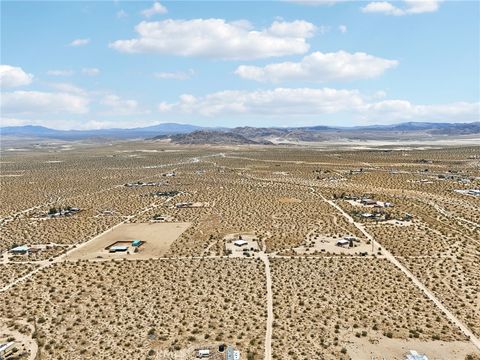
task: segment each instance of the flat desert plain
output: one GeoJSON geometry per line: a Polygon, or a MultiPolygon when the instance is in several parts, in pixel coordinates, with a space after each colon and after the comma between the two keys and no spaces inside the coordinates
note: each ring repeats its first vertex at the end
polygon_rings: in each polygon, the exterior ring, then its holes
{"type": "Polygon", "coordinates": [[[14,341],[14,359],[50,360],[91,359],[194,360],[199,349],[210,349],[214,360],[225,359],[225,353],[218,350],[223,345],[239,351],[241,360],[290,360],[405,359],[410,349],[437,360],[480,360],[480,198],[476,195],[480,185],[480,146],[389,147],[385,145],[365,148],[277,146],[184,146],[152,141],[121,141],[108,144],[72,143],[67,149],[55,143],[2,153],[0,193],[0,341],[14,341]],[[105,249],[114,244],[128,246],[128,252],[110,253],[105,249]],[[181,207],[181,203],[209,203],[201,207],[181,207]],[[132,240],[144,241],[136,253],[131,245],[132,240]],[[11,250],[25,244],[27,252],[15,253],[11,250]],[[66,215],[61,209],[79,209],[66,215]],[[246,241],[234,244],[241,237],[246,241]]]}

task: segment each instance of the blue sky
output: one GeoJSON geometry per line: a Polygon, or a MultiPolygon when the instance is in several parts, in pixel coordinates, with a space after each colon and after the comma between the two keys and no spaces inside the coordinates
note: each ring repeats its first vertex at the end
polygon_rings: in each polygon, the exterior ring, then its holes
{"type": "Polygon", "coordinates": [[[409,121],[466,122],[480,120],[480,3],[475,1],[455,1],[413,0],[368,2],[333,0],[312,1],[218,2],[190,1],[164,2],[129,2],[117,1],[85,2],[1,1],[1,37],[2,125],[37,124],[57,128],[72,129],[146,126],[164,122],[177,122],[214,126],[231,126],[356,125],[394,123],[409,121]]]}

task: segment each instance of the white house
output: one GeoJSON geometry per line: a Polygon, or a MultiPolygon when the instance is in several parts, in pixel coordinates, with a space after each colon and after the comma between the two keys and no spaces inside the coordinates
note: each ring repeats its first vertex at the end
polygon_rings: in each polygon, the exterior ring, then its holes
{"type": "Polygon", "coordinates": [[[240,239],[235,241],[232,243],[236,246],[239,246],[240,247],[245,245],[249,243],[248,242],[242,239],[240,239]]]}

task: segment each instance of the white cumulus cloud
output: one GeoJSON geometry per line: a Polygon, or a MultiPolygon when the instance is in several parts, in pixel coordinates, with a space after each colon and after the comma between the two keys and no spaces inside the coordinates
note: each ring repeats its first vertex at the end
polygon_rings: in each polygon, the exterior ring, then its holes
{"type": "Polygon", "coordinates": [[[82,68],[81,73],[88,76],[96,76],[100,74],[100,70],[97,68],[82,68]]]}
{"type": "Polygon", "coordinates": [[[161,103],[161,109],[189,114],[193,113],[205,116],[217,116],[237,114],[248,115],[261,115],[266,116],[275,115],[295,115],[317,113],[330,113],[359,107],[363,104],[360,94],[355,90],[339,90],[327,88],[320,89],[304,88],[278,88],[271,90],[245,91],[230,90],[218,92],[199,97],[188,94],[180,95],[179,102],[171,104],[161,103]]]}
{"type": "Polygon", "coordinates": [[[120,10],[116,13],[116,17],[119,19],[123,19],[128,17],[128,13],[122,9],[120,10]]]}
{"type": "Polygon", "coordinates": [[[58,69],[54,70],[51,70],[47,71],[47,75],[52,76],[56,76],[60,77],[65,76],[72,76],[74,73],[74,71],[69,69],[58,69]]]}
{"type": "Polygon", "coordinates": [[[16,92],[3,93],[1,99],[2,112],[6,114],[37,114],[41,113],[46,114],[66,113],[77,114],[83,114],[89,111],[88,105],[90,101],[85,97],[70,93],[30,91],[14,91],[16,92]]]}
{"type": "Polygon", "coordinates": [[[380,13],[388,15],[399,16],[414,14],[428,13],[437,11],[439,7],[439,0],[403,0],[404,5],[400,7],[394,5],[390,2],[384,1],[377,1],[369,3],[360,10],[365,13],[380,13]]]}
{"type": "Polygon", "coordinates": [[[76,39],[69,43],[71,44],[68,45],[75,47],[84,46],[90,43],[90,39],[86,38],[84,39],[76,39]]]}
{"type": "Polygon", "coordinates": [[[164,14],[168,12],[166,7],[164,6],[159,2],[155,2],[151,7],[142,11],[141,14],[147,18],[157,14],[164,14]]]}
{"type": "Polygon", "coordinates": [[[334,5],[338,3],[346,2],[352,0],[286,0],[289,2],[305,5],[314,6],[330,6],[334,5]]]}
{"type": "Polygon", "coordinates": [[[165,72],[158,72],[154,73],[154,76],[159,79],[176,80],[186,80],[190,78],[194,75],[194,71],[193,69],[189,69],[188,71],[165,72]]]}
{"type": "Polygon", "coordinates": [[[107,94],[100,100],[100,104],[107,108],[107,110],[102,112],[103,115],[110,115],[123,116],[144,114],[148,112],[141,110],[138,101],[130,99],[124,99],[117,95],[113,94],[107,94]]]}
{"type": "Polygon", "coordinates": [[[69,83],[60,83],[54,82],[56,83],[50,83],[49,86],[54,89],[60,92],[74,94],[85,97],[89,96],[89,93],[85,90],[73,84],[69,83]]]}
{"type": "Polygon", "coordinates": [[[234,73],[243,78],[264,82],[299,81],[312,81],[317,82],[340,81],[346,81],[371,78],[379,76],[384,73],[387,69],[392,68],[398,65],[398,61],[385,59],[377,57],[364,53],[350,53],[343,51],[339,51],[334,53],[327,53],[315,52],[305,57],[299,62],[286,62],[270,64],[263,67],[244,65],[239,66],[234,73]]]}
{"type": "Polygon", "coordinates": [[[259,119],[263,118],[267,119],[276,118],[280,120],[297,119],[317,119],[323,115],[345,114],[354,120],[367,122],[384,123],[399,121],[436,121],[441,122],[478,121],[480,114],[480,103],[459,102],[444,104],[414,104],[408,101],[394,99],[380,100],[375,96],[367,96],[355,90],[324,88],[276,88],[271,90],[242,91],[230,90],[212,93],[204,96],[196,96],[189,94],[182,95],[177,102],[171,103],[163,102],[158,105],[159,112],[181,115],[193,114],[205,117],[239,117],[259,119]]]}
{"type": "Polygon", "coordinates": [[[8,65],[0,65],[0,87],[15,87],[27,85],[31,83],[33,79],[33,75],[25,72],[21,67],[17,67],[8,65]]]}
{"type": "Polygon", "coordinates": [[[480,103],[459,102],[444,104],[422,105],[417,105],[405,100],[386,100],[365,105],[365,116],[374,121],[380,121],[387,119],[392,122],[397,121],[449,121],[453,122],[458,121],[478,121],[480,116],[480,103]]]}
{"type": "Polygon", "coordinates": [[[109,45],[113,48],[124,53],[152,53],[211,58],[244,60],[296,54],[302,54],[308,51],[309,45],[306,40],[312,36],[316,30],[316,26],[308,22],[299,20],[291,22],[274,21],[269,28],[254,30],[248,21],[240,21],[228,22],[222,19],[207,19],[177,20],[169,19],[164,21],[154,22],[148,22],[144,21],[138,24],[135,29],[139,36],[129,40],[117,40],[109,45]]]}

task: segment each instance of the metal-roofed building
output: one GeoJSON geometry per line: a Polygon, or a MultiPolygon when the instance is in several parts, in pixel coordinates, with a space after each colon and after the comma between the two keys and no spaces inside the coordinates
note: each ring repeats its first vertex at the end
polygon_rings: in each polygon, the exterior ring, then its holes
{"type": "Polygon", "coordinates": [[[133,247],[138,247],[142,244],[141,240],[133,240],[131,244],[133,247]]]}
{"type": "Polygon", "coordinates": [[[10,248],[10,252],[16,254],[23,254],[27,253],[30,249],[27,245],[23,245],[15,247],[11,249],[10,248]]]}
{"type": "Polygon", "coordinates": [[[407,355],[406,354],[405,360],[428,360],[428,358],[426,355],[420,354],[416,351],[412,350],[411,349],[407,355]]]}
{"type": "Polygon", "coordinates": [[[109,248],[109,252],[124,252],[128,250],[128,246],[112,246],[109,248]]]}

